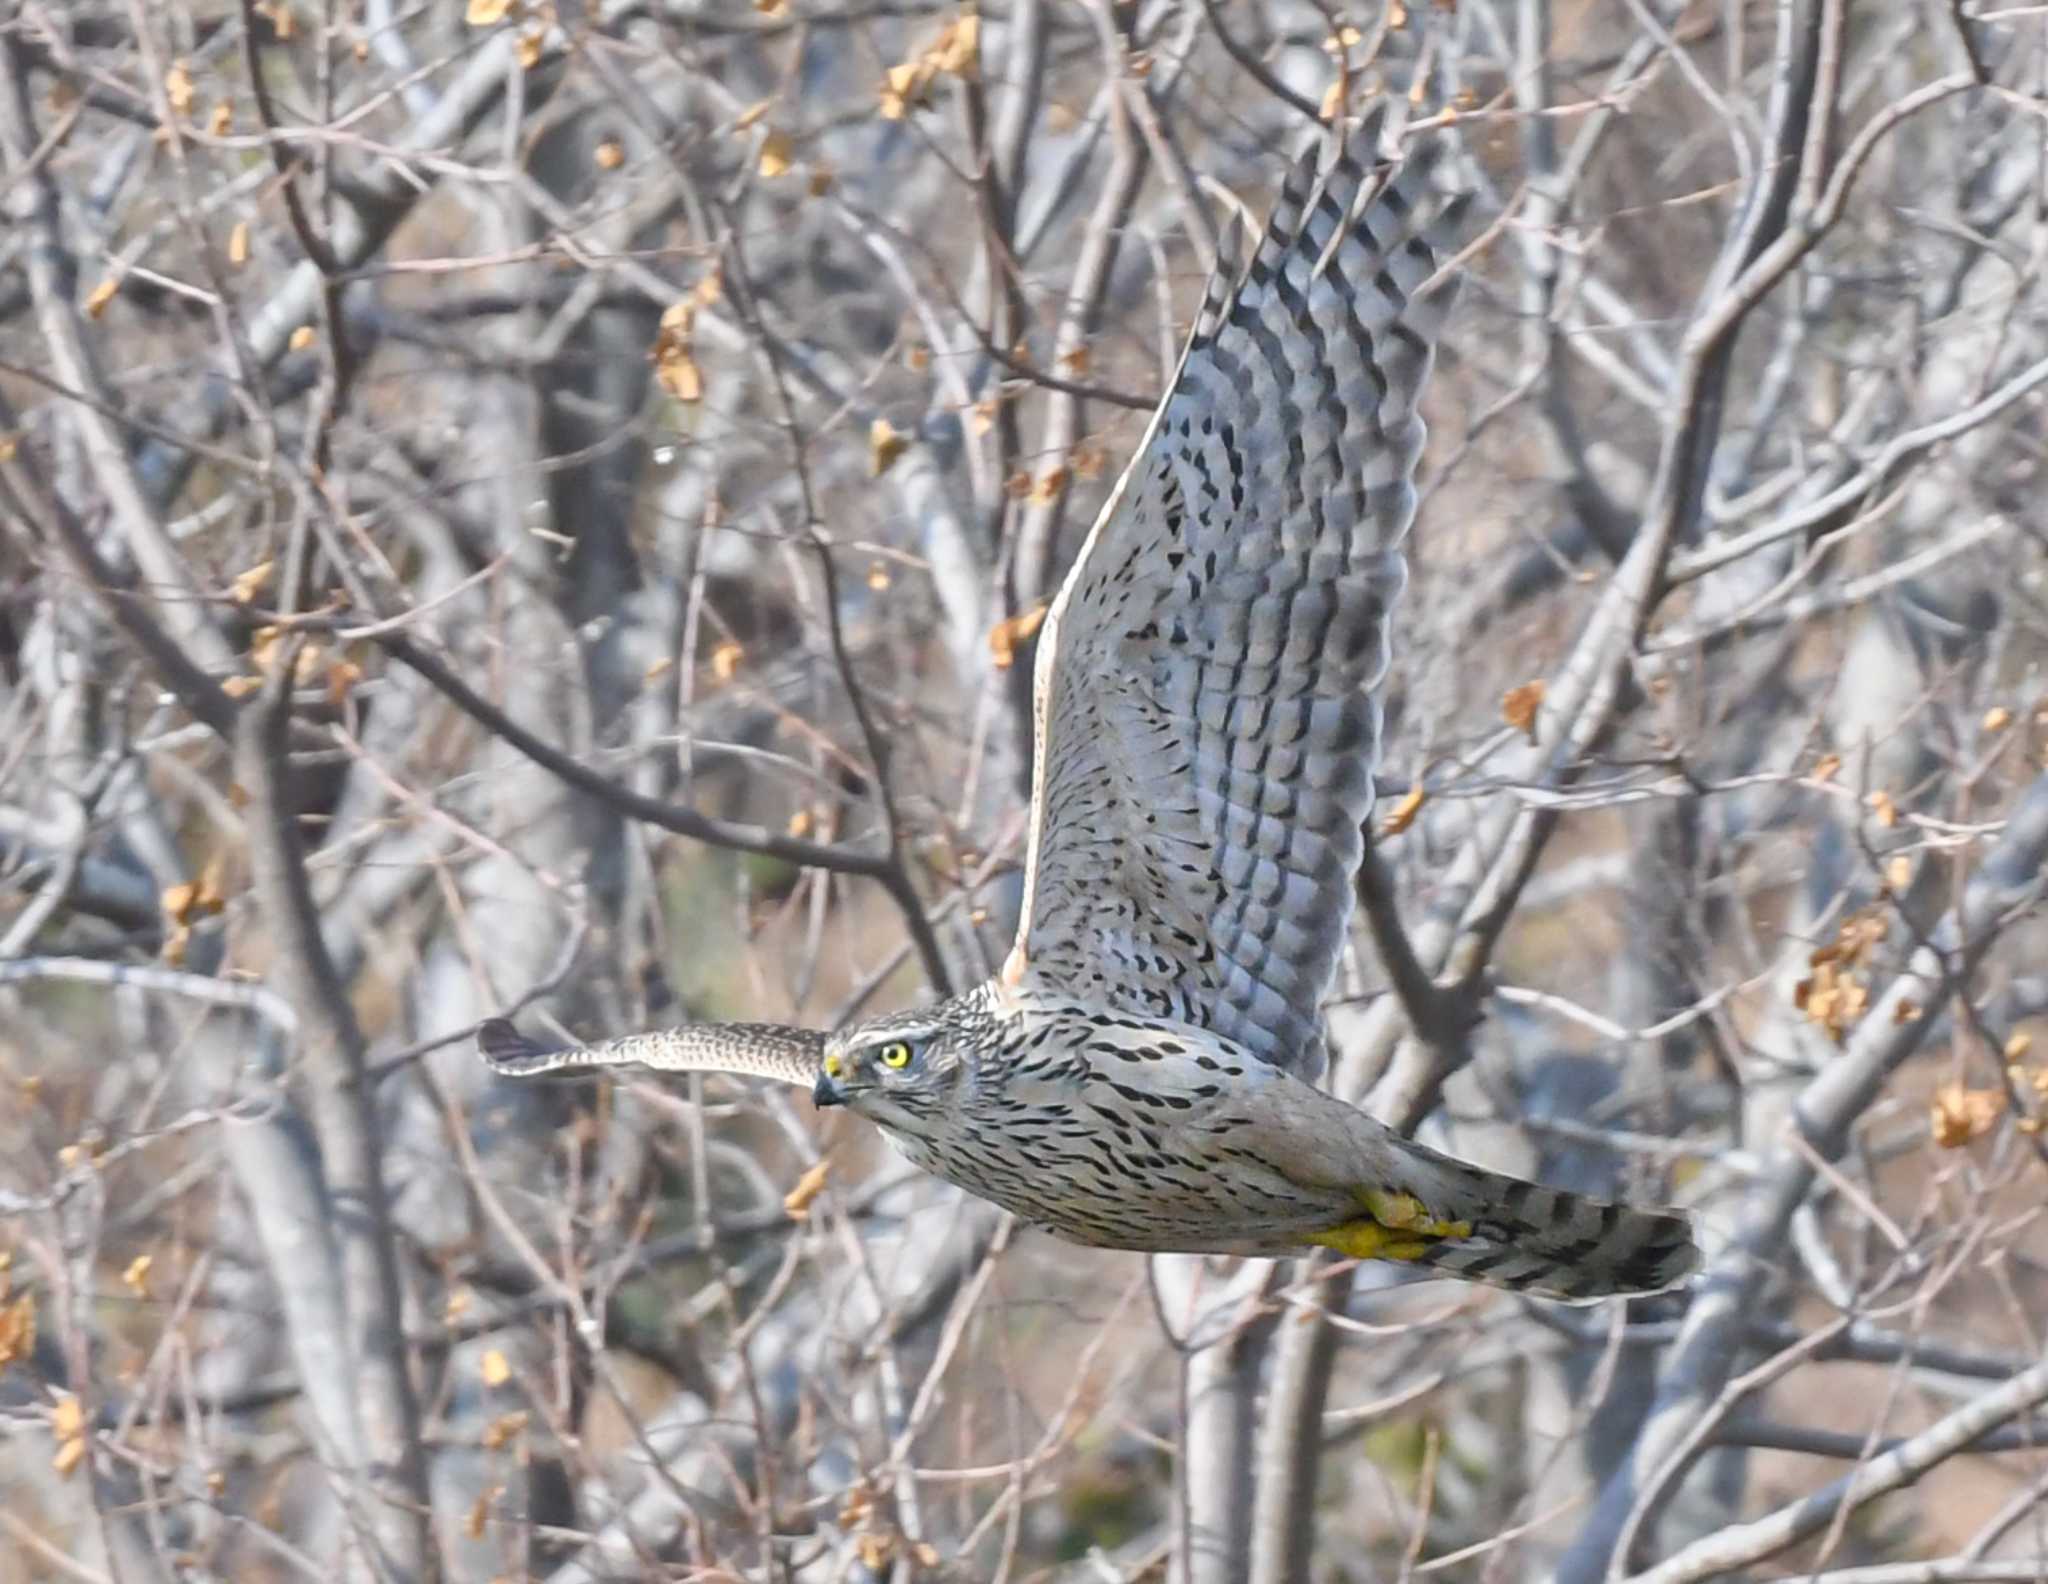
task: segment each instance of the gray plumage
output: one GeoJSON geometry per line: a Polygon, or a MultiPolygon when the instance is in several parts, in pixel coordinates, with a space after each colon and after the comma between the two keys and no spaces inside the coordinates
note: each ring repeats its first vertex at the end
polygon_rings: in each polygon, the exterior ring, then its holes
{"type": "Polygon", "coordinates": [[[1249,267],[1212,280],[1172,387],[1052,606],[1041,639],[1034,688],[1037,747],[1023,923],[999,978],[937,1006],[871,1020],[830,1038],[778,1026],[700,1025],[547,1054],[498,1021],[480,1031],[484,1058],[509,1077],[632,1063],[664,1071],[727,1070],[810,1084],[818,1105],[845,1104],[877,1123],[912,1161],[1074,1242],[1130,1250],[1282,1255],[1317,1245],[1565,1299],[1658,1289],[1683,1278],[1698,1257],[1683,1217],[1616,1207],[1483,1170],[1411,1143],[1315,1086],[1325,1064],[1321,1011],[1345,938],[1380,744],[1378,703],[1424,431],[1417,404],[1452,293],[1436,286],[1457,207],[1431,185],[1432,150],[1397,165],[1376,163],[1376,116],[1319,176],[1308,158],[1291,173],[1249,267]]]}
{"type": "Polygon", "coordinates": [[[1380,713],[1372,691],[1387,668],[1390,611],[1407,579],[1400,546],[1414,514],[1413,474],[1425,439],[1417,404],[1452,291],[1413,295],[1436,271],[1449,216],[1430,180],[1435,146],[1400,167],[1373,164],[1375,119],[1316,182],[1312,156],[1294,167],[1242,282],[1213,280],[1170,393],[1050,611],[1035,678],[1038,748],[1025,928],[1006,977],[1084,993],[1112,1008],[1206,1026],[1311,1081],[1324,1067],[1320,1009],[1342,950],[1379,752],[1380,713]]]}

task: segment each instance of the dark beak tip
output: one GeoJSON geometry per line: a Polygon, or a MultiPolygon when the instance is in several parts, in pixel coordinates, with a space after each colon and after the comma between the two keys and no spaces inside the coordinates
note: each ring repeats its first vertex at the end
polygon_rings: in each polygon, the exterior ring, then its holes
{"type": "Polygon", "coordinates": [[[842,1095],[834,1081],[827,1075],[820,1073],[813,1085],[812,1098],[814,1106],[821,1109],[844,1104],[842,1095]]]}

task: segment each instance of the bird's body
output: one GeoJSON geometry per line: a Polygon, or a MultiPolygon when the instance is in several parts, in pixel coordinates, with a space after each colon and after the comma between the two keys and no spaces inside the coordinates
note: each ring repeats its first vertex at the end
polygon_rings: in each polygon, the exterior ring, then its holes
{"type": "Polygon", "coordinates": [[[961,996],[825,1036],[773,1026],[690,1026],[555,1054],[539,1051],[503,1021],[484,1025],[479,1044],[495,1071],[516,1077],[618,1064],[744,1072],[811,1084],[819,1106],[845,1105],[872,1120],[917,1164],[1077,1244],[1145,1251],[1279,1256],[1319,1246],[1568,1299],[1670,1286],[1697,1261],[1683,1218],[1604,1204],[1474,1167],[1414,1144],[1316,1086],[1324,1061],[1321,1007],[1344,943],[1380,740],[1378,703],[1424,431],[1416,405],[1450,293],[1434,289],[1452,207],[1431,186],[1428,158],[1375,166],[1376,119],[1323,171],[1297,166],[1248,268],[1218,268],[1171,389],[1053,604],[1042,633],[1034,688],[1037,749],[1023,922],[1000,976],[961,996]]]}

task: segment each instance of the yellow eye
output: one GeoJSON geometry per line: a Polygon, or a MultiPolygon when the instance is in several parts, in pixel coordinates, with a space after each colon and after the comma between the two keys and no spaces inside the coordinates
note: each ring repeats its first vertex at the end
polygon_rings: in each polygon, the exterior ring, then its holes
{"type": "Polygon", "coordinates": [[[879,1060],[886,1067],[899,1070],[908,1066],[912,1059],[912,1048],[906,1043],[899,1041],[882,1046],[878,1053],[879,1060]]]}

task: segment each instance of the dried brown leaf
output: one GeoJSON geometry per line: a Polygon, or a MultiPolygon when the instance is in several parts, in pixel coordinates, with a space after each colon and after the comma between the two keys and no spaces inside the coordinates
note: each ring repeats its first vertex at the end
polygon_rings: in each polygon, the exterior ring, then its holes
{"type": "Polygon", "coordinates": [[[804,1220],[810,1206],[824,1189],[830,1170],[830,1158],[821,1158],[804,1172],[785,1196],[783,1203],[786,1214],[793,1220],[804,1220]]]}
{"type": "Polygon", "coordinates": [[[0,1372],[4,1372],[9,1365],[28,1358],[33,1349],[36,1336],[36,1307],[33,1293],[25,1292],[0,1309],[0,1372]]]}
{"type": "Polygon", "coordinates": [[[512,12],[512,0],[468,0],[464,20],[471,27],[485,27],[494,25],[504,20],[512,12]]]}
{"type": "Polygon", "coordinates": [[[326,700],[331,707],[339,707],[363,678],[364,673],[360,665],[344,657],[336,657],[328,665],[326,680],[326,700]]]}
{"type": "Polygon", "coordinates": [[[1071,476],[1068,467],[1062,464],[1055,464],[1034,479],[1029,498],[1035,505],[1051,505],[1065,489],[1071,476]]]}
{"type": "Polygon", "coordinates": [[[480,1363],[480,1374],[486,1385],[495,1388],[503,1385],[511,1378],[511,1366],[505,1354],[497,1349],[490,1349],[483,1354],[480,1363]]]}
{"type": "Polygon", "coordinates": [[[1536,736],[1536,726],[1539,710],[1544,698],[1546,685],[1543,680],[1537,679],[1511,689],[1502,698],[1501,713],[1505,722],[1512,727],[1525,733],[1533,743],[1536,736]]]}
{"type": "Polygon", "coordinates": [[[174,61],[166,73],[165,80],[166,96],[172,110],[181,116],[189,112],[195,98],[195,85],[188,63],[183,60],[174,61]]]}
{"type": "Polygon", "coordinates": [[[730,681],[737,671],[744,655],[743,646],[735,640],[728,639],[717,645],[711,653],[709,661],[711,671],[715,679],[721,682],[730,681]]]}
{"type": "Polygon", "coordinates": [[[880,478],[908,448],[909,440],[892,426],[887,419],[879,416],[872,420],[869,431],[870,477],[880,478]]]}
{"type": "Polygon", "coordinates": [[[593,161],[599,169],[607,172],[619,169],[626,161],[626,152],[622,143],[616,139],[608,138],[599,142],[593,151],[593,161]]]}
{"type": "Polygon", "coordinates": [[[1411,826],[1425,802],[1426,795],[1423,783],[1417,782],[1387,813],[1381,823],[1381,833],[1386,836],[1394,836],[1403,833],[1411,826]]]}
{"type": "Polygon", "coordinates": [[[702,400],[704,385],[701,370],[687,351],[679,351],[657,363],[657,376],[664,389],[672,398],[681,403],[692,404],[702,400]]]}
{"type": "Polygon", "coordinates": [[[942,32],[928,54],[933,69],[940,73],[971,78],[978,70],[979,16],[971,11],[960,17],[942,32]]]}
{"type": "Polygon", "coordinates": [[[701,400],[704,388],[702,374],[693,357],[694,320],[699,304],[694,296],[674,302],[662,315],[653,352],[657,380],[673,399],[686,404],[701,400]]]}
{"type": "Polygon", "coordinates": [[[1989,709],[1982,718],[1981,729],[1988,734],[2000,732],[2006,729],[2012,722],[2013,714],[2011,710],[2002,706],[1989,709]]]}
{"type": "Polygon", "coordinates": [[[1933,1141],[1940,1148],[1961,1147],[1989,1132],[2004,1109],[2007,1097],[2003,1089],[1968,1089],[1958,1082],[1946,1085],[1937,1092],[1930,1110],[1930,1124],[1933,1141]]]}
{"type": "Polygon", "coordinates": [[[230,584],[230,599],[237,604],[246,605],[251,604],[271,579],[275,571],[275,561],[267,559],[248,568],[234,577],[230,584]]]}
{"type": "Polygon", "coordinates": [[[119,282],[117,278],[110,276],[101,280],[86,297],[83,307],[88,317],[97,320],[119,292],[119,282]]]}
{"type": "Polygon", "coordinates": [[[992,663],[999,669],[1008,669],[1014,662],[1017,649],[1035,634],[1045,619],[1049,606],[1043,602],[1026,611],[996,624],[989,636],[992,663]]]}
{"type": "Polygon", "coordinates": [[[246,264],[250,253],[250,228],[247,221],[238,221],[231,230],[228,245],[228,261],[231,266],[238,268],[246,264]]]}
{"type": "Polygon", "coordinates": [[[764,178],[771,179],[781,176],[791,168],[794,158],[794,145],[788,134],[780,129],[770,129],[763,138],[757,158],[758,173],[764,178]]]}

